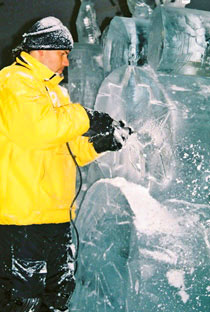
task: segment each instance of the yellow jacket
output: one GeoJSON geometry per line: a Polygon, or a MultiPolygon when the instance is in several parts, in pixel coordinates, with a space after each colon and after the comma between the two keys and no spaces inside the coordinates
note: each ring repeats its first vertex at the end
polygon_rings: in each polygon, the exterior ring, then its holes
{"type": "MultiPolygon", "coordinates": [[[[98,156],[88,138],[81,136],[89,129],[89,119],[83,107],[79,104],[72,104],[66,91],[58,83],[63,79],[54,73],[27,53],[22,52],[20,57],[11,65],[0,71],[0,224],[9,224],[22,225],[52,223],[61,223],[69,221],[69,207],[75,195],[76,171],[75,165],[67,149],[65,142],[69,142],[72,151],[79,165],[84,165],[93,160],[98,156]]],[[[74,210],[71,215],[75,216],[74,210]]]]}

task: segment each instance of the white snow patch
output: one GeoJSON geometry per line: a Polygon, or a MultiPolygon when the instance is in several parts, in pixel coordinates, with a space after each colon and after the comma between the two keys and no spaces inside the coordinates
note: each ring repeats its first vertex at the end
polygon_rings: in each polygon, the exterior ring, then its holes
{"type": "Polygon", "coordinates": [[[170,251],[171,250],[156,251],[158,250],[153,251],[145,249],[139,249],[139,250],[143,255],[152,257],[154,259],[158,261],[159,261],[172,264],[176,264],[177,262],[177,255],[170,251]]]}
{"type": "Polygon", "coordinates": [[[169,284],[174,287],[179,289],[178,294],[181,298],[184,304],[185,303],[188,301],[189,297],[185,290],[184,279],[184,271],[178,270],[171,270],[166,273],[166,274],[169,284]]]}
{"type": "Polygon", "coordinates": [[[139,280],[136,280],[135,285],[135,293],[138,294],[140,289],[139,280]]]}
{"type": "Polygon", "coordinates": [[[184,287],[184,273],[183,271],[175,270],[172,270],[168,271],[166,275],[169,283],[170,285],[176,287],[176,288],[180,288],[184,287]]]}
{"type": "Polygon", "coordinates": [[[129,182],[123,178],[118,177],[113,179],[105,179],[106,181],[115,186],[120,188],[120,189],[125,196],[129,203],[131,208],[135,214],[134,223],[138,231],[151,235],[157,232],[166,233],[172,233],[177,236],[180,232],[180,228],[177,222],[174,217],[170,214],[164,206],[162,206],[151,196],[146,188],[142,186],[129,182]]]}
{"type": "Polygon", "coordinates": [[[189,295],[185,292],[187,291],[181,290],[177,293],[180,295],[180,296],[183,302],[184,303],[186,303],[189,299],[189,295]]]}
{"type": "Polygon", "coordinates": [[[176,85],[172,85],[169,87],[173,90],[178,91],[191,91],[189,92],[193,91],[191,89],[187,89],[176,85]]]}

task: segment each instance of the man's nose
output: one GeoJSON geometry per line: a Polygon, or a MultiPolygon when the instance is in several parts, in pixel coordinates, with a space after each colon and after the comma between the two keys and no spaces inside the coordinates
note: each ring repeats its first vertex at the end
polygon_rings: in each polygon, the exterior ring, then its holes
{"type": "Polygon", "coordinates": [[[68,65],[69,67],[69,61],[68,56],[65,56],[63,60],[63,65],[67,67],[68,65]]]}

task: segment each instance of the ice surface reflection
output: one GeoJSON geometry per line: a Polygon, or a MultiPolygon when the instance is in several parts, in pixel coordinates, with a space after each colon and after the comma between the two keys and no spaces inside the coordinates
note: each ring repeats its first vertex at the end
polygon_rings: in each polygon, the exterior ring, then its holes
{"type": "MultiPolygon", "coordinates": [[[[137,132],[130,137],[127,145],[121,152],[105,154],[94,163],[83,169],[84,180],[83,197],[81,197],[81,211],[76,221],[79,230],[81,243],[77,279],[77,286],[70,305],[71,311],[121,312],[192,312],[205,312],[209,311],[210,279],[209,251],[210,245],[210,141],[209,137],[210,119],[209,30],[209,13],[182,8],[188,1],[174,1],[170,6],[170,1],[160,1],[168,5],[154,8],[154,1],[127,1],[135,17],[129,18],[117,17],[113,19],[103,44],[103,60],[104,78],[100,80],[101,84],[95,95],[95,109],[108,112],[113,118],[125,120],[137,132]],[[155,10],[152,15],[136,15],[135,4],[155,10]],[[149,45],[149,54],[146,52],[149,45]]],[[[83,84],[76,97],[88,86],[83,84]]]]}

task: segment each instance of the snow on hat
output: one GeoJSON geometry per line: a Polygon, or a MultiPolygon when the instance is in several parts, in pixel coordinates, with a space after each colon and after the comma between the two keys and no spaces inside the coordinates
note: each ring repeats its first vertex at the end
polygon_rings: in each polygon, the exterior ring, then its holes
{"type": "Polygon", "coordinates": [[[73,39],[71,34],[67,27],[64,26],[60,20],[54,17],[50,16],[38,21],[25,33],[21,36],[23,37],[22,46],[23,50],[29,51],[32,50],[71,50],[73,47],[73,39]]]}

